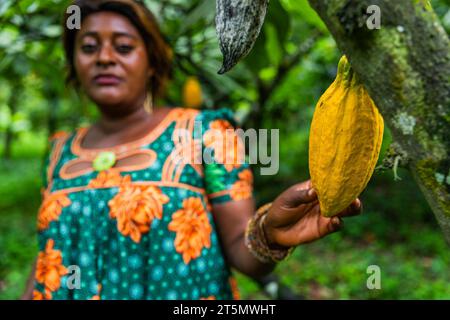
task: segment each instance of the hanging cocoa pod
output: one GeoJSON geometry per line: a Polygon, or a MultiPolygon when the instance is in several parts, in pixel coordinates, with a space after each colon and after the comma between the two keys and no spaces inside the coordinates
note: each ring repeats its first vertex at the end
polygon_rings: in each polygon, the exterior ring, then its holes
{"type": "Polygon", "coordinates": [[[318,101],[313,117],[310,130],[309,147],[309,164],[312,186],[317,192],[322,215],[330,217],[339,213],[351,204],[365,188],[373,173],[379,154],[383,137],[384,122],[376,106],[361,82],[357,78],[345,56],[343,56],[339,63],[337,76],[335,80],[318,101]]]}
{"type": "Polygon", "coordinates": [[[185,107],[192,108],[199,108],[202,104],[203,101],[202,94],[201,86],[199,82],[196,77],[192,76],[190,77],[188,77],[188,78],[184,84],[183,89],[183,103],[185,107]]]}
{"type": "Polygon", "coordinates": [[[267,10],[269,0],[216,0],[216,30],[219,40],[220,47],[223,57],[223,63],[221,68],[217,73],[222,74],[228,71],[250,52],[261,30],[267,10]]]}

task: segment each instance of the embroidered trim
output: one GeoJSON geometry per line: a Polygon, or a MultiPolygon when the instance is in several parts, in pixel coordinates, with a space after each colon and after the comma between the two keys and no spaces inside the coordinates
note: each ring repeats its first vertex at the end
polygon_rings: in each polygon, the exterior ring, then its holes
{"type": "MultiPolygon", "coordinates": [[[[145,169],[149,167],[156,161],[157,155],[155,151],[150,149],[140,149],[138,150],[132,150],[126,151],[116,155],[117,157],[117,161],[115,166],[113,166],[114,169],[120,172],[132,171],[145,169]],[[150,156],[150,159],[139,163],[121,166],[119,161],[136,155],[146,155],[150,156]]],[[[67,162],[62,167],[59,172],[60,177],[66,180],[75,178],[86,174],[95,171],[92,166],[93,159],[86,157],[80,157],[67,162]],[[74,172],[66,172],[70,170],[70,167],[85,162],[89,165],[87,167],[74,172]]]]}
{"type": "MultiPolygon", "coordinates": [[[[178,182],[168,181],[138,181],[130,183],[133,185],[144,185],[142,186],[151,185],[167,187],[177,187],[185,189],[202,194],[202,195],[206,196],[206,192],[203,188],[195,187],[194,186],[178,182]]],[[[112,187],[92,187],[87,185],[85,186],[73,187],[56,190],[50,193],[50,195],[61,193],[70,193],[77,192],[85,190],[100,189],[106,189],[112,187]]]]}
{"type": "Polygon", "coordinates": [[[53,176],[55,168],[61,156],[62,150],[64,146],[65,143],[70,135],[66,133],[67,134],[63,134],[60,132],[58,137],[56,138],[56,142],[54,147],[52,151],[51,151],[49,164],[47,170],[47,187],[44,193],[49,193],[52,187],[53,183],[53,176]]]}
{"type": "Polygon", "coordinates": [[[220,197],[226,195],[231,195],[229,196],[233,198],[232,195],[233,194],[240,192],[249,194],[249,196],[248,197],[244,197],[240,200],[251,198],[252,189],[253,188],[246,185],[238,188],[237,187],[233,187],[233,189],[229,189],[216,192],[209,194],[208,193],[208,198],[212,199],[215,198],[220,197]]]}
{"type": "Polygon", "coordinates": [[[195,120],[200,111],[194,110],[186,109],[181,118],[177,120],[172,136],[172,140],[174,141],[174,148],[167,158],[163,165],[162,176],[162,181],[172,181],[179,182],[183,170],[186,165],[190,165],[202,178],[203,174],[203,167],[199,164],[194,163],[194,158],[199,155],[201,156],[201,141],[193,138],[193,133],[195,120]],[[182,158],[186,156],[190,157],[188,159],[182,158]],[[179,134],[185,132],[188,134],[179,134]]]}

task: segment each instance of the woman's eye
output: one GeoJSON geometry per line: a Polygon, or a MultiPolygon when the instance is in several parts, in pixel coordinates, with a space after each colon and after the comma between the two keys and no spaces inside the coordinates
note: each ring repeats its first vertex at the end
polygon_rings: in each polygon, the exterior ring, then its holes
{"type": "Polygon", "coordinates": [[[81,48],[84,53],[91,53],[95,52],[95,51],[97,47],[96,45],[88,44],[84,45],[82,45],[81,48]]]}
{"type": "Polygon", "coordinates": [[[118,47],[117,45],[117,50],[119,53],[126,54],[131,52],[134,48],[133,46],[127,45],[119,45],[118,47]]]}

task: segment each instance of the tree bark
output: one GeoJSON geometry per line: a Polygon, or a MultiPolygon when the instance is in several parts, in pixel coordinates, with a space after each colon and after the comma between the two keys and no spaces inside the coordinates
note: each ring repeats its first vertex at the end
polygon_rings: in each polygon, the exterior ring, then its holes
{"type": "MultiPolygon", "coordinates": [[[[449,38],[436,16],[425,0],[309,0],[310,4],[318,13],[325,23],[335,39],[340,50],[345,54],[377,105],[393,135],[397,151],[407,163],[441,227],[448,244],[450,245],[450,58],[449,38]],[[377,5],[381,10],[381,25],[379,29],[369,29],[366,23],[370,15],[366,13],[369,5],[377,5]]],[[[408,214],[407,203],[404,214],[408,214]]]]}

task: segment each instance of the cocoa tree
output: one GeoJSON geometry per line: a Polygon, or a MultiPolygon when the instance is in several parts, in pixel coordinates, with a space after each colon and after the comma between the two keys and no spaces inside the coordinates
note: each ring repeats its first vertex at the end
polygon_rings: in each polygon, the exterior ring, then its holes
{"type": "Polygon", "coordinates": [[[353,67],[360,77],[379,108],[394,137],[393,152],[408,166],[425,196],[450,245],[450,110],[450,45],[448,36],[427,1],[405,0],[392,1],[358,0],[310,0],[310,4],[318,13],[326,24],[342,52],[347,55],[353,67]],[[380,28],[371,30],[367,26],[367,7],[376,4],[380,10],[381,16],[380,28]]]}
{"type": "MultiPolygon", "coordinates": [[[[378,107],[392,133],[394,142],[391,146],[390,156],[395,164],[401,164],[409,168],[428,202],[441,228],[448,243],[450,244],[450,110],[450,45],[448,36],[427,0],[309,0],[310,4],[320,16],[335,39],[339,48],[347,57],[378,107]],[[380,13],[380,28],[369,28],[367,22],[370,17],[367,9],[374,4],[380,13]]],[[[242,8],[235,8],[246,4],[230,0],[218,0],[222,6],[237,9],[229,12],[247,12],[242,8]]],[[[243,31],[242,26],[236,25],[233,32],[243,31]]],[[[265,7],[267,1],[256,1],[252,4],[259,3],[265,7]]],[[[405,215],[408,209],[405,205],[405,215]]],[[[221,37],[228,39],[233,37],[221,37]]]]}

